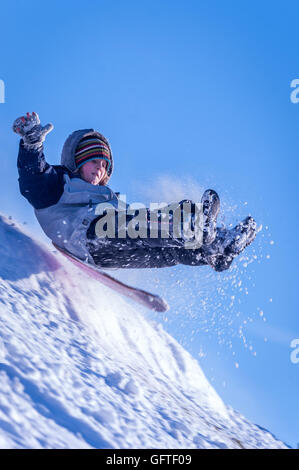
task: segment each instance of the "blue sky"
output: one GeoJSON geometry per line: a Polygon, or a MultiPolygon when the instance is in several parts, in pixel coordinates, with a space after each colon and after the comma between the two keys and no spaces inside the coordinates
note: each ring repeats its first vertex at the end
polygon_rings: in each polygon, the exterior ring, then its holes
{"type": "Polygon", "coordinates": [[[31,207],[18,193],[16,162],[18,140],[11,130],[12,120],[28,111],[37,111],[43,123],[53,122],[55,129],[47,138],[45,152],[49,162],[58,164],[63,143],[69,133],[79,128],[93,127],[109,138],[114,153],[115,169],[109,186],[127,196],[128,201],[150,202],[196,197],[208,186],[218,190],[222,203],[221,220],[225,223],[235,222],[251,213],[263,227],[254,245],[246,251],[247,260],[238,261],[230,273],[216,274],[207,268],[178,267],[154,272],[121,272],[120,276],[140,285],[163,289],[172,306],[169,314],[159,320],[200,362],[204,371],[224,400],[253,421],[267,428],[293,446],[299,441],[298,388],[299,365],[290,362],[290,340],[299,337],[299,323],[297,309],[297,231],[297,202],[299,105],[290,102],[291,81],[299,77],[297,44],[298,32],[298,6],[297,2],[177,1],[54,1],[50,4],[20,0],[1,3],[0,60],[0,78],[5,82],[5,103],[0,105],[0,150],[3,177],[0,191],[2,212],[16,217],[36,233],[40,232],[31,207]]]}

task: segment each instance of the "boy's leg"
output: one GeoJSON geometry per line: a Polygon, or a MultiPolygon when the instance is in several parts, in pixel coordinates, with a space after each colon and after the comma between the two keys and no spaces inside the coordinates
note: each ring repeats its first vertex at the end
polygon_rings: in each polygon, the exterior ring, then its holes
{"type": "MultiPolygon", "coordinates": [[[[96,264],[102,267],[111,268],[151,268],[168,267],[180,264],[195,266],[209,265],[216,271],[220,272],[229,268],[234,258],[242,252],[254,239],[256,235],[256,223],[252,217],[248,217],[239,224],[233,229],[228,230],[216,228],[216,238],[212,243],[203,245],[198,249],[193,249],[185,248],[185,242],[181,239],[171,239],[163,238],[153,239],[149,238],[143,239],[133,239],[128,237],[124,239],[97,239],[95,232],[95,226],[97,219],[93,222],[87,232],[88,246],[90,252],[93,257],[96,264]]],[[[219,203],[217,194],[210,190],[212,197],[212,203],[210,213],[214,219],[212,226],[212,232],[215,231],[216,220],[219,208],[219,203]]]]}
{"type": "MultiPolygon", "coordinates": [[[[99,216],[92,221],[87,231],[87,240],[94,244],[96,249],[105,248],[112,250],[119,248],[123,248],[125,250],[133,250],[137,248],[142,248],[146,249],[153,248],[171,248],[184,247],[186,241],[182,238],[176,238],[174,235],[173,214],[169,213],[169,219],[163,221],[164,225],[164,233],[162,230],[162,222],[160,217],[156,223],[151,220],[151,213],[149,209],[146,209],[144,222],[145,224],[142,231],[143,235],[136,238],[131,238],[129,234],[128,226],[135,216],[126,214],[124,230],[125,236],[123,237],[118,236],[118,216],[117,212],[110,217],[114,217],[114,231],[115,235],[113,238],[106,236],[99,237],[97,230],[97,223],[101,221],[103,215],[99,216]],[[155,237],[152,232],[153,226],[156,233],[155,232],[155,237]]],[[[182,204],[186,201],[181,201],[176,207],[182,210],[182,204]]],[[[194,210],[192,206],[190,210],[194,210]]],[[[190,200],[189,202],[194,205],[190,200]]]]}
{"type": "MultiPolygon", "coordinates": [[[[139,247],[156,248],[183,248],[193,240],[199,242],[196,238],[202,230],[202,244],[211,244],[214,240],[216,236],[216,224],[220,206],[220,202],[218,194],[213,190],[208,189],[204,193],[201,201],[203,213],[198,212],[198,207],[192,200],[183,200],[178,203],[169,205],[159,209],[151,211],[147,209],[142,213],[141,226],[138,218],[138,224],[141,236],[133,239],[129,235],[129,226],[135,217],[135,215],[120,213],[120,227],[118,211],[111,214],[110,218],[106,220],[106,214],[100,215],[92,221],[87,231],[87,238],[96,244],[108,247],[111,243],[112,248],[117,245],[126,249],[133,249],[138,245],[139,247]],[[102,232],[109,219],[114,236],[113,238],[105,236],[105,232],[100,236],[96,226],[99,221],[98,229],[102,232]],[[120,238],[119,233],[126,234],[120,238]]],[[[139,216],[139,209],[136,215],[139,216]]]]}
{"type": "MultiPolygon", "coordinates": [[[[184,239],[164,238],[159,237],[154,239],[150,238],[142,239],[139,238],[133,239],[127,236],[126,238],[98,238],[96,234],[96,224],[100,217],[98,217],[91,224],[87,232],[87,243],[88,249],[96,265],[105,268],[153,268],[170,267],[179,264],[183,264],[193,266],[199,266],[208,264],[203,255],[202,249],[193,249],[185,248],[185,243],[184,239]]],[[[186,201],[181,201],[180,205],[186,201]]]]}
{"type": "Polygon", "coordinates": [[[244,249],[252,243],[255,238],[257,231],[256,223],[254,219],[249,216],[232,229],[228,230],[217,228],[217,236],[215,240],[211,245],[202,247],[204,257],[208,263],[215,271],[220,272],[229,269],[232,262],[244,249]]]}
{"type": "Polygon", "coordinates": [[[213,189],[209,189],[204,192],[201,200],[203,212],[203,245],[210,245],[215,239],[217,235],[216,227],[217,221],[217,217],[219,213],[220,207],[220,200],[218,194],[213,189]]]}
{"type": "Polygon", "coordinates": [[[201,249],[193,250],[182,248],[151,248],[137,247],[134,249],[123,249],[117,248],[113,250],[110,248],[97,247],[93,244],[89,244],[89,251],[96,265],[103,268],[156,268],[171,267],[180,264],[195,266],[207,265],[208,264],[201,249]]]}
{"type": "Polygon", "coordinates": [[[158,268],[175,266],[178,263],[176,259],[170,251],[176,249],[166,248],[140,248],[136,247],[135,249],[117,249],[112,251],[111,249],[100,248],[96,250],[94,245],[90,245],[89,250],[92,257],[96,265],[103,268],[135,268],[158,268]]]}

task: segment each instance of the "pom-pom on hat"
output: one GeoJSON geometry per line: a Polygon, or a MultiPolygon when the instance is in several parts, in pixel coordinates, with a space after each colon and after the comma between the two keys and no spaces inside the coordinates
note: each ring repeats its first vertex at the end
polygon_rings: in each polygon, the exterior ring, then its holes
{"type": "Polygon", "coordinates": [[[87,136],[82,138],[76,148],[74,158],[75,156],[75,163],[77,169],[81,168],[86,162],[96,159],[103,159],[107,161],[107,171],[108,175],[111,165],[111,154],[109,146],[105,141],[96,136],[87,136]]]}

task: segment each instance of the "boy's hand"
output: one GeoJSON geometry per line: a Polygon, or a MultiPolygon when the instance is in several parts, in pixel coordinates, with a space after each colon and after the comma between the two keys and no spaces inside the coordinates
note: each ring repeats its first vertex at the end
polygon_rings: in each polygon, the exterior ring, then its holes
{"type": "Polygon", "coordinates": [[[52,124],[48,124],[44,127],[40,125],[40,120],[38,114],[33,111],[31,115],[27,111],[26,115],[16,119],[13,124],[13,131],[22,137],[24,143],[24,147],[29,150],[39,150],[41,149],[46,136],[54,127],[52,124]]]}

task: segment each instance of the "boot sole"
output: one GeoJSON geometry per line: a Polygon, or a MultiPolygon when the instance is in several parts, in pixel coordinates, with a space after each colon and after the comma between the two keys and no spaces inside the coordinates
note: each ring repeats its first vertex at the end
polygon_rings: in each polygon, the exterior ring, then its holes
{"type": "Polygon", "coordinates": [[[209,189],[204,192],[201,201],[203,208],[203,244],[210,245],[215,240],[216,236],[216,227],[217,217],[219,213],[220,207],[220,200],[218,194],[213,190],[209,189]]]}

